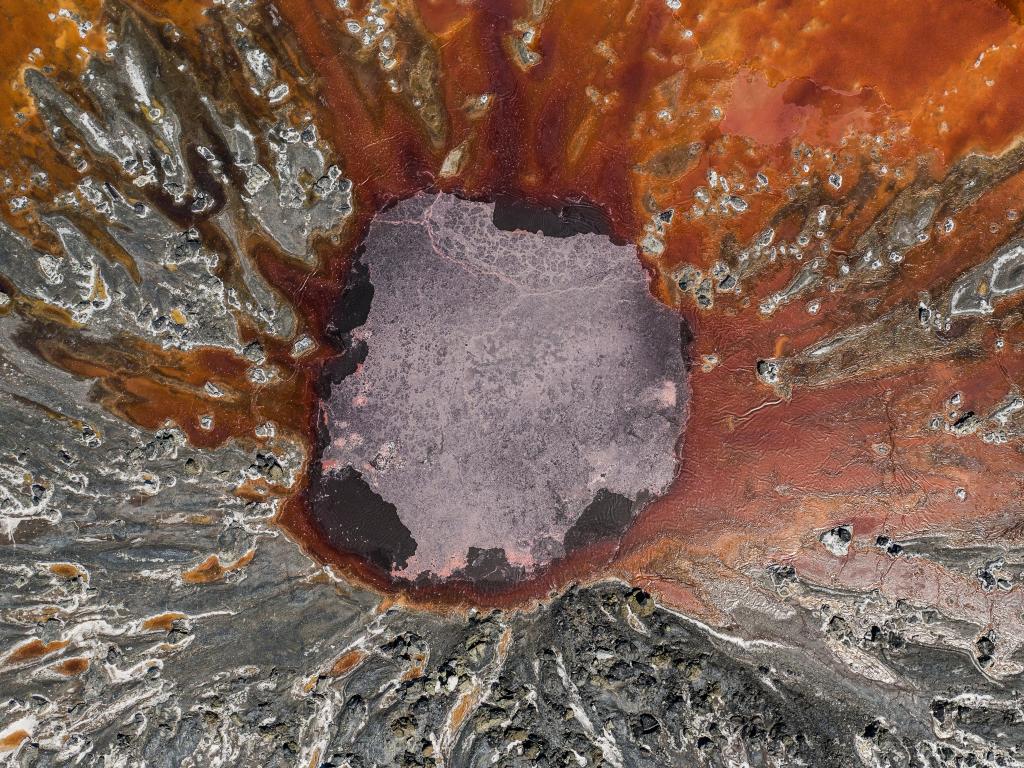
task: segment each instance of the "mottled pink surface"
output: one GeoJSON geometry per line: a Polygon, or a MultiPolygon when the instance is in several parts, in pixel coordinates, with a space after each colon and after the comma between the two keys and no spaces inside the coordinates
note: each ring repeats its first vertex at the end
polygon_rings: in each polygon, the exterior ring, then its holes
{"type": "Polygon", "coordinates": [[[678,315],[652,298],[634,247],[613,245],[606,237],[591,234],[562,238],[498,230],[491,221],[492,206],[443,195],[417,195],[380,217],[370,229],[362,258],[375,291],[368,321],[353,334],[367,343],[368,357],[355,373],[335,384],[324,410],[330,438],[321,458],[325,472],[352,466],[384,501],[394,505],[417,546],[401,575],[412,577],[427,572],[446,577],[466,565],[469,548],[501,549],[510,564],[528,569],[564,554],[563,538],[601,488],[632,499],[664,492],[676,473],[675,445],[685,420],[686,384],[678,315]]]}

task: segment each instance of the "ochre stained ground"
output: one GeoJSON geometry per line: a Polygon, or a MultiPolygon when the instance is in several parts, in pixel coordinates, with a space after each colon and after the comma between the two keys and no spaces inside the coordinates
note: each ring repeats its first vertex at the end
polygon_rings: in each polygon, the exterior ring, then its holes
{"type": "MultiPolygon", "coordinates": [[[[68,318],[16,296],[11,308],[37,324],[32,351],[63,369],[97,381],[96,393],[113,412],[147,428],[175,420],[200,447],[253,436],[253,428],[268,419],[311,446],[315,430],[317,373],[330,352],[323,335],[352,251],[376,210],[419,189],[442,189],[480,200],[511,193],[544,203],[580,198],[605,210],[617,240],[638,243],[658,298],[678,307],[693,333],[690,413],[673,492],[650,507],[621,543],[597,546],[514,590],[486,594],[458,584],[404,590],[400,598],[422,603],[510,604],[538,597],[568,581],[612,574],[645,586],[680,608],[715,614],[714,583],[775,563],[792,563],[825,581],[860,583],[879,566],[863,548],[838,561],[817,543],[822,530],[850,523],[858,539],[937,532],[959,541],[1020,538],[1023,465],[1018,443],[993,444],[928,426],[937,414],[946,425],[950,395],[961,393],[962,410],[987,413],[1022,383],[1020,294],[997,303],[992,317],[957,323],[927,349],[901,335],[898,318],[915,315],[922,290],[939,297],[969,267],[982,262],[1014,233],[1024,182],[1017,164],[956,213],[952,232],[934,225],[897,270],[836,282],[836,289],[806,295],[765,314],[759,304],[789,283],[802,264],[781,259],[743,277],[739,293],[715,292],[713,307],[702,308],[675,284],[683,264],[708,272],[771,226],[777,239],[793,240],[821,205],[836,212],[828,232],[833,256],[842,256],[914,186],[936,183],[972,152],[1000,156],[1012,150],[1024,125],[1024,39],[1017,3],[982,0],[846,0],[683,3],[679,10],[653,0],[481,0],[475,3],[399,0],[383,3],[396,38],[397,69],[386,73],[344,26],[369,12],[359,1],[344,15],[333,0],[277,0],[276,46],[292,58],[318,123],[354,183],[356,215],[336,241],[321,239],[316,267],[304,266],[253,240],[247,254],[300,315],[305,331],[321,341],[318,352],[300,360],[239,316],[247,339],[261,339],[272,363],[289,372],[282,382],[254,392],[241,359],[224,351],[166,352],[126,337],[114,347],[82,342],[68,318]],[[729,179],[745,207],[741,214],[692,214],[696,190],[708,187],[709,169],[729,179]],[[804,354],[816,342],[863,325],[874,329],[822,364],[804,354]],[[773,387],[757,379],[756,364],[767,357],[787,361],[782,382],[773,387]],[[229,394],[214,401],[201,388],[213,372],[229,394]],[[214,414],[214,430],[195,428],[196,413],[214,414]],[[672,223],[654,221],[672,208],[672,223]]],[[[77,12],[96,24],[86,37],[71,32],[72,21],[48,18],[58,3],[1,0],[0,20],[14,30],[0,58],[0,165],[13,176],[35,163],[59,181],[70,173],[50,151],[20,80],[24,66],[48,65],[74,74],[103,42],[104,6],[84,1],[77,12]]],[[[309,551],[382,590],[393,589],[386,577],[319,546],[304,516],[302,491],[265,487],[251,492],[284,496],[280,523],[309,551]]],[[[154,23],[173,21],[196,50],[216,43],[217,9],[199,3],[134,0],[128,4],[154,23]]]]}

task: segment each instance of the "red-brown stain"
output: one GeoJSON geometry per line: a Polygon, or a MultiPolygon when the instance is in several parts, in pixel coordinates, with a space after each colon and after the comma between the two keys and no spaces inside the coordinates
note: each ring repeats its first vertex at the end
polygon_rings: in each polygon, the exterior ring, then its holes
{"type": "MultiPolygon", "coordinates": [[[[645,257],[659,299],[679,303],[668,276],[682,263],[708,270],[730,244],[747,242],[775,216],[778,236],[793,239],[807,211],[786,214],[794,151],[807,144],[832,153],[844,167],[842,190],[822,185],[814,205],[842,204],[860,179],[878,171],[872,136],[885,137],[884,162],[940,178],[969,151],[999,153],[1016,142],[1024,125],[1024,41],[1018,1],[958,0],[769,0],[755,4],[719,0],[671,10],[662,2],[561,0],[535,20],[540,61],[527,69],[514,64],[510,42],[518,20],[532,18],[529,0],[495,0],[471,6],[440,2],[398,3],[396,12],[408,18],[401,45],[435,55],[441,75],[434,95],[444,114],[442,138],[430,131],[405,94],[391,92],[372,60],[357,55],[333,0],[279,0],[281,40],[294,49],[316,85],[309,107],[355,183],[356,213],[336,241],[315,242],[316,267],[290,260],[254,235],[245,247],[262,274],[292,306],[319,349],[297,361],[285,343],[244,325],[243,341],[259,340],[285,377],[257,390],[246,377],[248,362],[224,350],[167,351],[133,338],[111,344],[81,338],[66,317],[10,290],[17,311],[36,325],[23,346],[58,367],[94,381],[96,397],[113,413],[149,429],[174,421],[194,444],[205,448],[233,439],[254,441],[254,427],[268,420],[315,452],[319,416],[317,382],[332,351],[326,329],[352,255],[377,210],[420,189],[443,189],[478,200],[513,194],[543,203],[582,198],[604,209],[616,239],[636,243],[653,213],[670,207],[685,212],[711,167],[750,180],[760,171],[772,181],[741,218],[675,219],[660,257],[645,257]],[[448,150],[466,143],[461,173],[443,180],[438,173],[448,150]],[[228,394],[214,400],[202,388],[211,379],[228,394]],[[491,94],[487,108],[467,109],[481,94],[491,94]],[[196,419],[209,412],[214,429],[202,430],[196,419]],[[693,160],[685,150],[696,143],[704,150],[693,160]]],[[[304,482],[290,489],[254,483],[238,491],[245,499],[284,498],[277,523],[312,556],[398,601],[433,607],[523,605],[571,583],[613,574],[658,589],[670,602],[697,611],[704,600],[697,567],[725,572],[790,556],[814,544],[814,530],[852,521],[858,533],[942,530],[970,521],[977,531],[1013,530],[1023,475],[1019,453],[922,428],[955,388],[979,409],[996,404],[1024,374],[1017,306],[1003,304],[992,324],[979,330],[979,351],[954,360],[905,356],[877,370],[820,387],[797,387],[786,400],[755,381],[757,358],[796,352],[946,285],[1009,235],[1004,213],[1024,195],[1022,179],[1013,175],[957,216],[956,231],[917,247],[898,279],[823,296],[821,312],[810,316],[800,300],[764,317],[757,302],[790,281],[799,265],[777,264],[705,313],[683,299],[679,307],[695,338],[692,357],[715,353],[721,361],[709,371],[693,370],[680,476],[669,494],[652,505],[619,544],[607,541],[578,552],[522,583],[491,590],[470,583],[406,584],[360,559],[329,549],[306,515],[304,482]],[[959,486],[977,489],[962,503],[951,494],[959,486]],[[993,353],[995,336],[1004,336],[1006,353],[993,353]]],[[[845,208],[832,248],[844,253],[912,180],[888,175],[864,200],[845,208]]],[[[139,1],[145,18],[173,20],[182,30],[185,46],[213,45],[216,11],[201,3],[139,1]]],[[[215,554],[182,575],[188,583],[209,583],[245,565],[252,553],[226,567],[215,554]]],[[[30,38],[59,68],[75,69],[58,40],[30,38]]],[[[30,145],[41,166],[62,173],[39,132],[30,145]]],[[[806,160],[808,179],[828,175],[823,151],[806,160]]],[[[18,71],[17,51],[0,56],[0,82],[18,71]]],[[[13,167],[19,153],[0,143],[0,166],[13,167]]],[[[0,0],[0,14],[26,13],[15,0],[0,0]]],[[[0,92],[0,107],[16,103],[0,92]]]]}
{"type": "Polygon", "coordinates": [[[418,654],[413,660],[413,662],[401,676],[401,681],[407,681],[417,679],[423,676],[426,666],[426,657],[418,654]]]}
{"type": "Polygon", "coordinates": [[[86,572],[79,566],[72,563],[54,563],[49,566],[48,570],[55,575],[68,580],[86,577],[86,572]]]}
{"type": "Polygon", "coordinates": [[[174,622],[187,618],[184,613],[170,611],[147,618],[143,621],[141,626],[143,631],[150,632],[168,632],[172,631],[174,622]]]}
{"type": "Polygon", "coordinates": [[[33,638],[20,644],[10,651],[4,660],[4,666],[15,665],[36,660],[63,649],[69,645],[68,641],[57,640],[46,643],[37,638],[33,638]]]}
{"type": "Polygon", "coordinates": [[[229,573],[243,569],[252,561],[255,555],[255,550],[250,550],[234,561],[227,564],[223,563],[218,555],[211,555],[198,565],[185,571],[182,575],[183,581],[190,584],[207,584],[221,580],[229,573]]]}
{"type": "Polygon", "coordinates": [[[336,660],[327,673],[328,677],[342,677],[359,665],[366,657],[366,652],[359,649],[354,649],[345,653],[336,660]]]}
{"type": "Polygon", "coordinates": [[[62,675],[69,677],[77,676],[87,671],[90,665],[89,659],[84,657],[74,657],[65,660],[53,666],[53,670],[62,675]]]}
{"type": "Polygon", "coordinates": [[[31,734],[23,729],[19,729],[10,733],[0,739],[0,752],[7,752],[15,750],[20,747],[22,743],[30,738],[31,734]]]}
{"type": "Polygon", "coordinates": [[[457,733],[461,727],[466,717],[473,711],[478,695],[477,691],[473,690],[464,693],[450,713],[450,725],[452,733],[457,733]]]}

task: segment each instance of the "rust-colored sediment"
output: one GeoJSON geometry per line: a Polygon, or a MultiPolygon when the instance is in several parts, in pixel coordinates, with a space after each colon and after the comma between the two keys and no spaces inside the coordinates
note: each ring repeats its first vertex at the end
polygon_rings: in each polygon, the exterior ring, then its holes
{"type": "Polygon", "coordinates": [[[207,584],[219,581],[228,574],[241,570],[251,563],[255,556],[255,550],[250,550],[234,561],[226,564],[222,561],[219,555],[211,555],[198,565],[185,571],[182,575],[183,582],[191,584],[207,584]]]}
{"type": "MultiPolygon", "coordinates": [[[[677,289],[672,277],[683,263],[708,270],[771,223],[780,238],[794,239],[809,213],[824,205],[840,211],[831,242],[834,254],[848,253],[862,234],[912,185],[941,180],[966,154],[1000,154],[1015,146],[1024,123],[1024,40],[1017,3],[981,0],[709,2],[672,11],[664,3],[498,0],[477,4],[394,2],[401,73],[424,61],[416,83],[394,94],[373,56],[358,51],[333,0],[280,0],[281,34],[300,53],[317,99],[308,104],[354,182],[356,213],[337,242],[319,242],[315,269],[285,259],[254,238],[248,252],[266,279],[291,302],[319,351],[293,360],[288,345],[246,328],[287,376],[256,394],[241,359],[224,351],[172,352],[126,338],[115,347],[84,341],[44,309],[20,300],[15,309],[41,329],[26,345],[54,365],[98,382],[97,397],[114,412],[147,428],[174,421],[197,446],[252,438],[254,426],[270,419],[312,451],[316,438],[318,376],[331,351],[325,328],[351,255],[377,209],[421,189],[442,189],[477,199],[513,194],[541,202],[584,198],[603,207],[617,240],[640,243],[653,216],[669,208],[677,212],[659,247],[644,251],[659,299],[678,306],[693,332],[690,412],[678,481],[617,544],[605,541],[555,564],[530,581],[493,590],[465,583],[400,585],[362,560],[329,550],[305,515],[304,487],[263,489],[285,497],[278,523],[311,554],[368,585],[422,606],[521,605],[573,581],[613,574],[650,587],[681,608],[708,611],[703,578],[780,560],[816,557],[816,532],[841,523],[895,537],[926,530],[979,537],[1019,531],[1022,462],[1016,449],[926,428],[954,390],[981,409],[998,403],[1024,375],[1019,300],[1000,303],[993,317],[954,329],[959,339],[925,351],[895,342],[884,317],[915,305],[922,290],[937,295],[1014,233],[1006,214],[1024,190],[1016,168],[956,215],[956,230],[922,244],[893,279],[855,281],[824,297],[814,315],[800,299],[764,315],[758,303],[790,282],[800,265],[775,263],[744,282],[742,294],[719,293],[706,311],[677,289]],[[710,168],[747,181],[743,216],[686,215],[710,168]],[[810,346],[841,331],[874,322],[882,329],[858,348],[859,360],[823,369],[803,354],[810,346]],[[755,361],[769,356],[791,360],[792,387],[774,389],[756,380],[755,361]],[[201,388],[211,376],[231,395],[214,401],[201,388]],[[196,418],[212,412],[214,429],[198,429],[196,418]],[[752,181],[759,172],[771,183],[754,195],[752,181]],[[533,43],[521,43],[523,24],[535,28],[533,43]],[[823,180],[837,171],[843,176],[839,189],[823,180]]],[[[147,17],[172,19],[193,42],[217,14],[197,4],[151,1],[138,6],[147,17]]],[[[2,165],[13,168],[28,151],[45,167],[55,166],[41,134],[19,149],[3,144],[2,165]]],[[[32,40],[56,66],[73,70],[81,64],[58,39],[32,40]]],[[[185,581],[207,582],[233,569],[214,557],[184,575],[185,581]]],[[[5,84],[18,77],[26,51],[8,49],[0,65],[5,84]]],[[[17,89],[0,91],[2,121],[22,103],[17,89]]],[[[0,0],[0,18],[12,8],[23,4],[0,0]]]]}
{"type": "Polygon", "coordinates": [[[20,644],[10,651],[4,660],[4,664],[8,666],[20,664],[36,660],[63,649],[69,645],[68,641],[57,640],[45,643],[37,638],[33,638],[20,644]]]}
{"type": "Polygon", "coordinates": [[[31,734],[27,731],[23,729],[18,729],[0,738],[0,753],[12,751],[18,748],[25,741],[31,738],[31,734]]]}
{"type": "Polygon", "coordinates": [[[60,662],[53,666],[53,670],[59,674],[68,677],[74,677],[82,674],[87,671],[90,665],[89,659],[84,657],[73,657],[60,662]]]}
{"type": "Polygon", "coordinates": [[[345,653],[336,660],[327,673],[331,677],[341,677],[347,674],[362,662],[366,657],[366,652],[359,649],[354,649],[345,653]]]}
{"type": "Polygon", "coordinates": [[[54,563],[49,566],[48,570],[53,574],[63,579],[72,580],[79,578],[87,578],[87,573],[79,566],[73,563],[54,563]]]}
{"type": "Polygon", "coordinates": [[[171,611],[156,615],[148,618],[144,620],[141,627],[143,631],[150,632],[169,632],[173,630],[174,622],[186,618],[186,614],[171,611]]]}

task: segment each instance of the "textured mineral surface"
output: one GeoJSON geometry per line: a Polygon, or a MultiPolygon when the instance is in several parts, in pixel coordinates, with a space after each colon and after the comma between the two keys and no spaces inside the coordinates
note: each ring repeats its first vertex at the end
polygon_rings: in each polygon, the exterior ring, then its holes
{"type": "Polygon", "coordinates": [[[0,763],[10,766],[392,768],[665,768],[1014,768],[1024,765],[1024,96],[1024,4],[1015,0],[479,0],[0,0],[0,763]]]}
{"type": "Polygon", "coordinates": [[[357,266],[366,273],[371,304],[365,323],[351,332],[366,349],[360,367],[333,386],[324,409],[327,441],[320,456],[322,474],[312,503],[322,529],[340,547],[360,551],[411,578],[427,573],[445,577],[460,569],[491,579],[508,577],[565,555],[566,549],[602,535],[621,534],[630,521],[633,504],[666,491],[676,472],[675,446],[685,414],[685,376],[680,317],[650,296],[647,279],[633,248],[615,245],[596,233],[558,239],[528,232],[502,232],[493,224],[493,205],[466,202],[448,195],[421,195],[402,202],[372,224],[357,266]]]}

